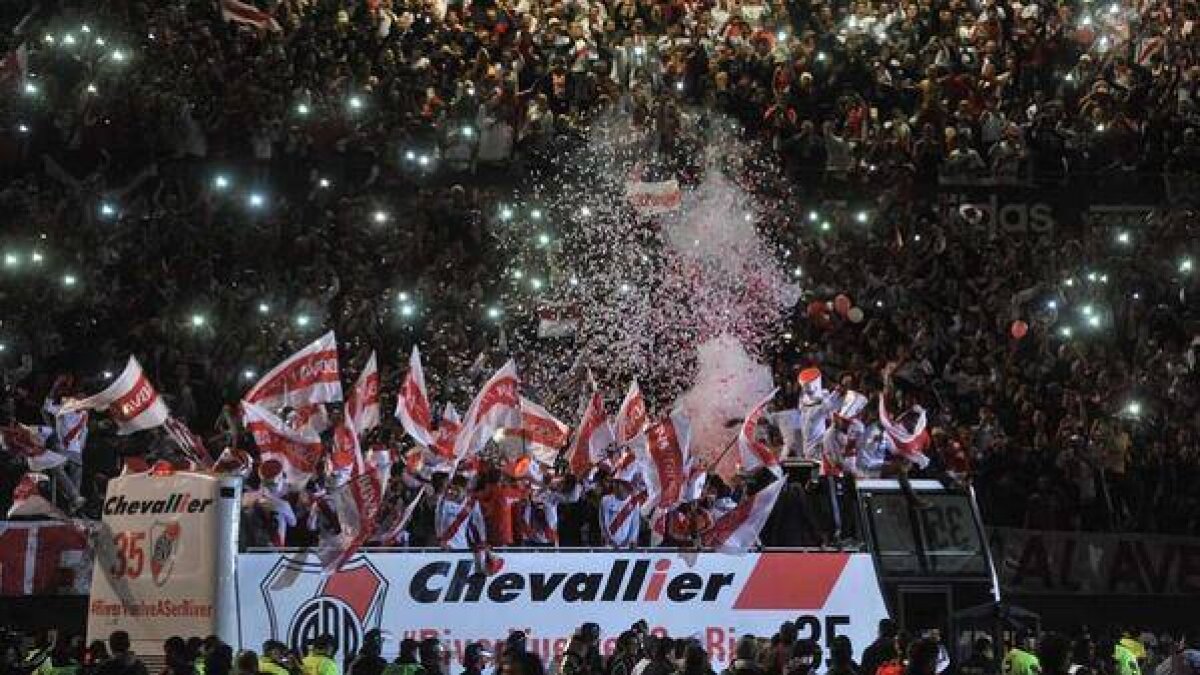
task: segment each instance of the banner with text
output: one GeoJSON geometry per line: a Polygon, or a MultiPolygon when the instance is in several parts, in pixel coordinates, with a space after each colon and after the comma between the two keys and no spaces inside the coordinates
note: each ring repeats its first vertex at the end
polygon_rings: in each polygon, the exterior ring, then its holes
{"type": "Polygon", "coordinates": [[[1020,594],[1167,595],[1200,595],[1200,539],[1132,534],[1108,534],[1081,532],[1055,532],[991,527],[988,532],[1003,592],[1020,594]]]}
{"type": "Polygon", "coordinates": [[[238,556],[237,578],[241,645],[256,645],[273,638],[298,648],[315,636],[327,633],[335,637],[340,654],[356,652],[365,631],[377,627],[392,631],[397,639],[439,637],[457,663],[466,644],[479,640],[488,645],[503,640],[513,629],[527,632],[529,649],[549,660],[561,655],[573,631],[585,621],[600,625],[607,654],[615,637],[643,618],[655,632],[700,639],[715,662],[726,664],[741,634],[771,635],[783,621],[799,621],[800,636],[818,640],[827,649],[834,636],[847,635],[860,650],[874,639],[877,624],[887,613],[869,554],[798,552],[767,552],[738,557],[713,553],[625,552],[502,552],[503,568],[491,577],[475,572],[475,560],[467,554],[405,552],[361,553],[334,575],[323,577],[317,558],[301,553],[245,553],[238,556]]]}
{"type": "Polygon", "coordinates": [[[87,521],[67,522],[49,520],[45,521],[0,521],[0,596],[6,597],[40,595],[81,595],[88,593],[92,561],[87,521]]]}

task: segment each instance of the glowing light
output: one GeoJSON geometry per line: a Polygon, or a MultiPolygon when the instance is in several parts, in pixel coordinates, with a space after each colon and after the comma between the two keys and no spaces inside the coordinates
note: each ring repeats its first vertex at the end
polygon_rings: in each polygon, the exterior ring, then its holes
{"type": "Polygon", "coordinates": [[[116,62],[123,62],[126,58],[125,54],[120,50],[114,50],[111,54],[111,59],[116,62]]]}
{"type": "Polygon", "coordinates": [[[631,291],[632,287],[627,283],[622,283],[618,289],[623,293],[627,293],[631,291]]]}
{"type": "Polygon", "coordinates": [[[777,34],[777,38],[779,41],[783,41],[787,39],[787,32],[785,31],[779,31],[777,34]]]}
{"type": "Polygon", "coordinates": [[[1110,15],[1115,15],[1119,13],[1119,6],[1116,2],[1109,5],[1108,11],[1110,15]]]}
{"type": "Polygon", "coordinates": [[[82,24],[80,28],[81,32],[86,34],[91,32],[90,26],[87,24],[82,24]]]}
{"type": "Polygon", "coordinates": [[[385,212],[380,210],[376,210],[372,216],[375,223],[380,224],[387,222],[388,218],[388,214],[385,212]]]}
{"type": "Polygon", "coordinates": [[[884,304],[882,300],[876,300],[875,305],[878,308],[883,308],[884,304]]]}
{"type": "Polygon", "coordinates": [[[1097,133],[1101,133],[1105,131],[1105,125],[1101,123],[1095,126],[1095,130],[1097,133]]]}
{"type": "Polygon", "coordinates": [[[71,287],[77,284],[77,278],[73,275],[69,274],[65,274],[62,278],[62,284],[67,287],[71,287]]]}
{"type": "Polygon", "coordinates": [[[224,175],[217,175],[214,179],[213,183],[215,188],[223,190],[228,188],[230,184],[230,181],[228,177],[224,175]]]}
{"type": "Polygon", "coordinates": [[[410,162],[416,160],[416,154],[413,150],[408,150],[405,154],[405,159],[410,162]]]}
{"type": "Polygon", "coordinates": [[[502,310],[499,308],[494,306],[487,309],[487,316],[489,319],[496,320],[500,318],[502,314],[502,310]]]}
{"type": "Polygon", "coordinates": [[[821,230],[824,231],[830,231],[832,226],[830,222],[828,221],[823,221],[821,224],[821,230]]]}
{"type": "Polygon", "coordinates": [[[430,156],[423,154],[418,158],[419,165],[424,166],[428,166],[430,163],[430,156]]]}
{"type": "Polygon", "coordinates": [[[296,106],[296,111],[299,115],[303,116],[307,116],[310,111],[309,106],[303,103],[301,103],[296,106]]]}
{"type": "Polygon", "coordinates": [[[524,274],[522,270],[518,269],[514,269],[512,273],[513,278],[519,280],[523,278],[524,274]]]}
{"type": "Polygon", "coordinates": [[[321,178],[318,182],[319,187],[326,189],[331,186],[331,181],[326,178],[321,178]]]}
{"type": "Polygon", "coordinates": [[[263,195],[259,193],[251,193],[248,198],[248,202],[250,206],[254,208],[258,208],[262,207],[265,203],[265,199],[263,195]]]}
{"type": "Polygon", "coordinates": [[[402,291],[398,293],[398,300],[402,302],[406,302],[410,299],[410,295],[407,291],[402,291]]]}
{"type": "Polygon", "coordinates": [[[753,222],[753,214],[751,213],[745,213],[744,218],[745,222],[749,223],[753,222]]]}
{"type": "Polygon", "coordinates": [[[549,245],[551,240],[550,236],[546,233],[542,233],[537,236],[537,241],[538,245],[544,247],[549,245]]]}
{"type": "Polygon", "coordinates": [[[49,34],[45,34],[43,38],[44,42],[47,44],[53,45],[55,43],[55,39],[53,35],[49,34]]]}
{"type": "Polygon", "coordinates": [[[306,314],[299,314],[295,320],[296,324],[300,327],[306,327],[311,323],[311,318],[306,314]]]}
{"type": "Polygon", "coordinates": [[[245,369],[242,373],[243,378],[246,380],[251,380],[255,378],[256,372],[252,369],[245,369]]]}
{"type": "Polygon", "coordinates": [[[590,208],[586,206],[580,208],[580,215],[585,218],[589,217],[593,214],[590,208]]]}
{"type": "Polygon", "coordinates": [[[19,266],[20,262],[19,256],[14,253],[6,253],[4,256],[4,263],[6,267],[15,267],[19,266]]]}
{"type": "Polygon", "coordinates": [[[817,55],[816,60],[819,62],[824,62],[827,58],[826,54],[822,51],[823,52],[818,52],[817,55]]]}
{"type": "Polygon", "coordinates": [[[1131,296],[1133,300],[1140,300],[1141,296],[1139,292],[1133,292],[1131,296]]]}
{"type": "Polygon", "coordinates": [[[190,318],[190,324],[195,328],[203,327],[208,322],[205,316],[201,314],[193,314],[190,318]]]}
{"type": "Polygon", "coordinates": [[[31,130],[29,128],[26,124],[22,123],[17,125],[18,131],[23,134],[27,133],[31,130]]]}
{"type": "Polygon", "coordinates": [[[1087,280],[1090,282],[1096,282],[1098,278],[1097,274],[1094,272],[1089,272],[1087,275],[1087,280]]]}
{"type": "Polygon", "coordinates": [[[98,89],[94,83],[89,83],[86,88],[87,93],[94,95],[98,93],[98,89]]]}
{"type": "Polygon", "coordinates": [[[535,290],[539,290],[543,287],[543,283],[541,279],[535,277],[530,279],[530,286],[535,290]]]}
{"type": "Polygon", "coordinates": [[[264,302],[260,302],[257,307],[258,312],[261,314],[267,314],[270,312],[270,308],[269,304],[264,302]]]}
{"type": "Polygon", "coordinates": [[[808,220],[811,222],[817,222],[819,219],[819,215],[817,211],[809,211],[808,216],[808,220]]]}
{"type": "Polygon", "coordinates": [[[1127,404],[1125,409],[1128,414],[1135,417],[1140,415],[1142,411],[1142,407],[1139,401],[1132,401],[1127,404]]]}
{"type": "Polygon", "coordinates": [[[1095,312],[1094,308],[1091,304],[1087,304],[1081,307],[1081,312],[1083,315],[1088,317],[1092,316],[1095,312]]]}
{"type": "Polygon", "coordinates": [[[1129,244],[1131,240],[1130,234],[1126,231],[1122,231],[1118,233],[1116,238],[1119,243],[1124,244],[1129,244]]]}
{"type": "Polygon", "coordinates": [[[102,376],[105,380],[111,380],[114,376],[114,374],[110,371],[107,370],[103,371],[102,376]]]}
{"type": "Polygon", "coordinates": [[[865,211],[859,211],[855,217],[858,223],[867,223],[869,218],[869,214],[865,211]]]}
{"type": "Polygon", "coordinates": [[[578,277],[574,276],[572,276],[569,280],[569,284],[572,286],[578,286],[580,282],[578,277]]]}
{"type": "Polygon", "coordinates": [[[513,212],[511,208],[505,207],[500,210],[500,218],[505,221],[510,220],[513,216],[513,212]]]}
{"type": "Polygon", "coordinates": [[[1093,315],[1088,317],[1087,321],[1089,325],[1094,328],[1099,327],[1101,323],[1101,318],[1097,315],[1093,315]]]}
{"type": "Polygon", "coordinates": [[[1072,278],[1068,278],[1064,280],[1064,285],[1068,287],[1073,287],[1075,282],[1076,281],[1072,278]]]}
{"type": "Polygon", "coordinates": [[[363,103],[362,99],[358,96],[352,96],[349,100],[349,104],[350,108],[357,110],[363,108],[363,103]]]}
{"type": "Polygon", "coordinates": [[[684,89],[684,84],[682,81],[678,81],[675,86],[676,90],[682,92],[684,89]]]}
{"type": "Polygon", "coordinates": [[[38,93],[39,89],[35,83],[31,82],[27,82],[24,86],[24,92],[28,95],[35,95],[38,93]]]}
{"type": "Polygon", "coordinates": [[[68,33],[64,35],[62,41],[64,45],[76,45],[76,39],[73,34],[68,33]]]}
{"type": "Polygon", "coordinates": [[[539,220],[543,217],[543,212],[539,209],[533,209],[530,214],[531,218],[535,220],[539,220]]]}
{"type": "Polygon", "coordinates": [[[468,126],[463,128],[461,133],[465,138],[469,138],[473,137],[474,132],[473,128],[468,126]]]}
{"type": "Polygon", "coordinates": [[[103,216],[110,217],[116,214],[116,208],[110,203],[105,202],[100,206],[100,211],[103,216]]]}
{"type": "Polygon", "coordinates": [[[1180,261],[1179,267],[1179,271],[1186,273],[1190,273],[1193,268],[1193,262],[1191,258],[1185,258],[1180,261]]]}
{"type": "Polygon", "coordinates": [[[400,314],[405,317],[411,317],[415,312],[415,307],[411,304],[406,303],[401,306],[400,310],[400,314]]]}
{"type": "Polygon", "coordinates": [[[1052,310],[1056,310],[1058,306],[1057,302],[1054,300],[1049,300],[1046,304],[1047,309],[1052,310]]]}
{"type": "Polygon", "coordinates": [[[1073,82],[1074,78],[1073,73],[1068,73],[1064,76],[1064,80],[1067,82],[1073,82]]]}
{"type": "Polygon", "coordinates": [[[1064,326],[1059,329],[1059,335],[1065,338],[1071,338],[1073,331],[1069,326],[1064,326]]]}
{"type": "Polygon", "coordinates": [[[94,42],[96,46],[102,47],[106,45],[106,41],[101,37],[97,37],[94,42]]]}
{"type": "Polygon", "coordinates": [[[793,269],[792,274],[793,276],[798,278],[802,276],[802,269],[799,267],[797,267],[793,269]]]}
{"type": "Polygon", "coordinates": [[[44,256],[38,251],[33,251],[30,257],[32,262],[36,264],[40,264],[44,260],[44,256]]]}

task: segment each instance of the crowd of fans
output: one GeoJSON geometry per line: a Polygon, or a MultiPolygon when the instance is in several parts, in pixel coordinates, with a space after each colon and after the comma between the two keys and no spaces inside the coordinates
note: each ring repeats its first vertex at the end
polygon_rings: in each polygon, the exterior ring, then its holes
{"type": "MultiPolygon", "coordinates": [[[[268,639],[258,654],[249,649],[238,652],[215,636],[187,639],[172,637],[164,642],[162,655],[148,655],[170,675],[341,675],[434,675],[500,673],[516,675],[715,675],[713,658],[696,638],[674,638],[641,620],[616,636],[604,636],[596,623],[584,623],[566,640],[559,641],[552,653],[537,653],[523,632],[513,632],[504,640],[468,643],[453,653],[437,638],[404,639],[395,644],[378,628],[367,630],[356,653],[341,651],[334,636],[326,634],[310,639],[301,654],[282,642],[268,639]],[[392,661],[383,654],[398,654],[392,661]]],[[[964,644],[948,643],[936,628],[915,635],[899,629],[893,621],[881,620],[877,639],[858,654],[849,638],[837,635],[826,646],[804,636],[795,623],[785,622],[773,637],[742,636],[728,659],[723,675],[943,675],[1107,675],[1194,675],[1200,671],[1200,645],[1192,634],[1180,636],[1113,629],[1097,632],[1084,627],[1069,634],[1049,632],[1040,635],[1026,628],[1005,636],[1006,643],[995,649],[991,637],[963,635],[964,644]]],[[[9,646],[4,655],[5,672],[68,673],[72,675],[146,675],[148,666],[132,651],[129,634],[117,630],[106,642],[98,640],[85,648],[82,640],[24,639],[9,646]]]]}
{"type": "MultiPolygon", "coordinates": [[[[497,327],[484,314],[495,294],[496,212],[515,184],[585,137],[598,114],[617,115],[626,128],[651,131],[649,153],[682,166],[704,137],[700,118],[725,116],[788,178],[790,198],[770,235],[795,251],[812,300],[846,293],[869,312],[864,323],[802,303],[773,359],[783,407],[795,404],[798,368],[817,363],[830,379],[875,392],[886,369],[932,412],[934,475],[946,469],[975,481],[989,524],[1184,533],[1200,528],[1195,326],[1197,311],[1189,249],[1196,223],[1185,189],[1199,161],[1195,3],[1061,2],[716,1],[440,2],[296,0],[262,3],[279,27],[223,21],[219,2],[4,2],[0,112],[1,363],[7,421],[33,422],[55,377],[72,373],[78,393],[98,390],[126,353],[137,353],[178,416],[219,446],[239,438],[233,405],[258,373],[325,328],[335,328],[350,353],[381,350],[384,392],[395,392],[409,344],[420,340],[433,381],[446,397],[471,395],[472,382],[450,379],[495,345],[497,327]],[[1064,223],[1046,236],[1019,236],[980,226],[978,214],[938,208],[936,195],[945,183],[1026,184],[1047,191],[1089,183],[1150,190],[1167,182],[1178,203],[1158,203],[1136,227],[1097,233],[1064,223]],[[800,227],[818,208],[829,233],[800,227]],[[869,229],[853,227],[862,207],[875,213],[869,229]]],[[[84,493],[95,496],[122,456],[148,454],[146,434],[117,438],[97,418],[87,452],[84,493]]],[[[373,442],[399,447],[402,434],[387,424],[373,442]]]]}

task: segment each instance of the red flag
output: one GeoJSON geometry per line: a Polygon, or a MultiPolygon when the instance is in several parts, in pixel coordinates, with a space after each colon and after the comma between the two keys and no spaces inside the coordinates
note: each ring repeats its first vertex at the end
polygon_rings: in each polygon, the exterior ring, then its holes
{"type": "Polygon", "coordinates": [[[380,413],[379,376],[377,366],[376,353],[372,351],[346,402],[345,411],[346,416],[351,420],[354,430],[360,435],[380,424],[380,413]]]}
{"type": "Polygon", "coordinates": [[[631,383],[627,393],[618,410],[616,421],[616,438],[618,443],[625,444],[629,442],[644,430],[648,424],[648,416],[645,401],[637,381],[635,380],[631,383]]]}
{"type": "Polygon", "coordinates": [[[276,32],[283,30],[271,14],[248,3],[237,0],[221,0],[221,13],[224,20],[253,26],[259,29],[264,29],[276,32]]]}
{"type": "Polygon", "coordinates": [[[477,454],[499,429],[518,426],[521,419],[520,415],[519,384],[515,363],[510,360],[490,378],[476,396],[468,410],[455,444],[455,456],[456,462],[477,454]]]}
{"type": "Polygon", "coordinates": [[[741,503],[716,521],[711,529],[703,534],[702,541],[705,548],[712,548],[725,553],[743,554],[749,551],[758,541],[759,534],[771,512],[785,482],[780,474],[776,473],[776,478],[769,485],[755,493],[744,498],[741,503]]]}
{"type": "Polygon", "coordinates": [[[542,406],[521,396],[521,429],[517,432],[523,436],[525,450],[539,462],[550,465],[555,463],[559,450],[565,446],[570,439],[570,430],[568,426],[554,417],[542,406]]]}
{"type": "Polygon", "coordinates": [[[927,419],[925,410],[919,407],[913,408],[919,416],[911,431],[901,424],[893,422],[888,412],[884,396],[880,395],[879,400],[879,412],[880,424],[890,439],[896,453],[922,468],[926,467],[930,461],[924,452],[930,441],[926,427],[927,419]]]}
{"type": "Polygon", "coordinates": [[[0,445],[14,456],[24,458],[29,468],[33,471],[43,471],[60,466],[68,460],[62,455],[50,450],[45,447],[45,442],[49,435],[48,429],[44,432],[39,428],[17,423],[14,423],[4,427],[0,427],[0,445]]]}
{"type": "Polygon", "coordinates": [[[454,450],[457,440],[462,428],[461,419],[452,403],[446,403],[434,437],[434,442],[431,449],[436,455],[451,461],[455,457],[454,450]]]}
{"type": "Polygon", "coordinates": [[[433,448],[436,443],[433,429],[431,408],[418,349],[414,344],[409,361],[409,369],[402,383],[394,415],[401,423],[407,433],[418,443],[433,448]]]}
{"type": "Polygon", "coordinates": [[[756,430],[759,423],[765,413],[767,406],[773,401],[777,388],[752,408],[743,421],[737,439],[740,466],[743,470],[752,472],[763,466],[774,467],[779,464],[778,458],[768,445],[757,439],[756,430]]]}
{"type": "Polygon", "coordinates": [[[314,404],[342,401],[342,396],[336,338],[334,332],[330,331],[317,340],[293,354],[262,377],[243,397],[244,401],[269,409],[277,409],[287,406],[299,409],[314,404]]]}
{"type": "Polygon", "coordinates": [[[686,470],[690,457],[689,449],[691,432],[688,420],[679,413],[674,414],[654,424],[632,441],[631,446],[642,467],[649,494],[648,502],[662,508],[675,507],[683,498],[687,475],[686,470]]]}
{"type": "Polygon", "coordinates": [[[340,531],[337,535],[321,542],[318,547],[317,554],[322,563],[323,574],[332,574],[354,555],[356,551],[374,535],[382,505],[382,492],[380,480],[374,467],[358,461],[349,481],[329,494],[337,514],[340,531]]]}
{"type": "Polygon", "coordinates": [[[256,404],[243,402],[243,413],[247,428],[253,434],[256,444],[259,448],[262,460],[273,458],[279,460],[286,469],[288,482],[295,488],[302,489],[316,471],[324,453],[324,448],[318,435],[310,429],[300,430],[291,428],[271,412],[256,404]]]}
{"type": "Polygon", "coordinates": [[[85,399],[67,401],[59,409],[59,416],[83,410],[105,409],[118,425],[118,435],[124,435],[161,426],[169,417],[169,410],[135,358],[130,356],[125,369],[110,386],[101,392],[85,399]]]}
{"type": "Polygon", "coordinates": [[[604,451],[614,443],[614,436],[604,408],[602,395],[594,390],[589,399],[573,443],[570,458],[570,471],[578,477],[584,476],[592,466],[604,458],[604,451]]]}

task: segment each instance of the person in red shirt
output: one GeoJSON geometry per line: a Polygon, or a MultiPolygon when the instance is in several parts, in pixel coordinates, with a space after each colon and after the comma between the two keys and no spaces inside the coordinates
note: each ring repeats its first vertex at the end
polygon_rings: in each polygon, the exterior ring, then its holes
{"type": "Polygon", "coordinates": [[[515,543],[513,514],[515,505],[525,498],[527,490],[502,473],[494,472],[482,477],[481,485],[477,492],[477,498],[481,506],[486,524],[488,542],[495,547],[510,546],[515,543]]]}

